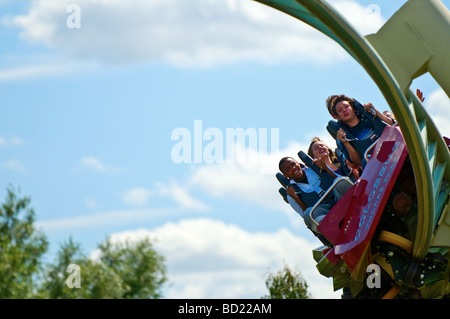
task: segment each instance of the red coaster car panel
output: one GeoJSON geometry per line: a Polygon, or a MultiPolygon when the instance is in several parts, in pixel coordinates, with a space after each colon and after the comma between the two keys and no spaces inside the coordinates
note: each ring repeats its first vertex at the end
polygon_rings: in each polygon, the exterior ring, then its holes
{"type": "MultiPolygon", "coordinates": [[[[408,153],[402,134],[398,127],[386,127],[379,139],[369,160],[359,180],[351,188],[334,206],[320,224],[318,229],[334,246],[334,255],[341,257],[345,262],[352,271],[371,240],[394,185],[408,153]]],[[[330,261],[335,261],[336,259],[329,254],[330,261]]]]}

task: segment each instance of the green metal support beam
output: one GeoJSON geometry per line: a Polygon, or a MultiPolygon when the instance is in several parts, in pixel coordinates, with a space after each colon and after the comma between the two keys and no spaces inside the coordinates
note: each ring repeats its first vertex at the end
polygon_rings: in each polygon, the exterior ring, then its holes
{"type": "MultiPolygon", "coordinates": [[[[395,116],[404,136],[408,148],[416,182],[418,198],[418,225],[412,253],[414,258],[423,259],[428,251],[441,206],[436,204],[437,198],[445,202],[449,192],[448,188],[441,189],[442,182],[450,183],[450,168],[447,164],[450,160],[450,154],[438,130],[418,99],[409,89],[412,79],[424,72],[431,70],[430,63],[432,58],[423,43],[418,46],[419,56],[406,63],[406,68],[396,67],[389,68],[384,60],[388,60],[390,66],[394,66],[393,60],[384,46],[383,36],[371,36],[364,38],[331,6],[325,0],[254,0],[286,13],[310,25],[339,43],[349,54],[355,58],[371,77],[380,89],[395,116]],[[422,63],[418,66],[409,67],[409,63],[415,63],[416,60],[422,63]],[[379,53],[368,39],[375,43],[380,50],[379,53]]],[[[434,76],[444,85],[444,90],[449,94],[446,84],[450,81],[448,72],[439,72],[440,63],[447,65],[449,45],[438,54],[439,57],[433,67],[434,76]]],[[[448,37],[450,33],[450,22],[445,11],[440,18],[436,17],[439,21],[438,28],[430,33],[442,33],[448,37]]],[[[395,30],[389,29],[393,34],[389,41],[398,41],[400,46],[405,36],[395,34],[395,30]]],[[[402,10],[412,10],[409,4],[398,11],[397,16],[402,16],[402,10]]],[[[431,10],[433,14],[442,15],[438,10],[431,10]]],[[[427,2],[423,0],[410,0],[407,2],[427,2]]],[[[434,7],[439,7],[436,0],[432,0],[434,7]]],[[[415,36],[417,39],[417,33],[414,28],[410,28],[415,36]]],[[[407,54],[413,54],[414,50],[409,50],[407,54]]],[[[410,25],[414,25],[414,21],[409,20],[410,25]]]]}

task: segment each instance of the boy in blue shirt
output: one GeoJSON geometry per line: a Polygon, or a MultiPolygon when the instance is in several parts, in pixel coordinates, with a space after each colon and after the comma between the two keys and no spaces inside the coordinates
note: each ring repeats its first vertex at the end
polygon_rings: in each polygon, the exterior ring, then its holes
{"type": "Polygon", "coordinates": [[[332,95],[326,100],[327,108],[332,117],[338,121],[340,128],[336,133],[337,144],[341,151],[346,152],[351,161],[358,165],[362,166],[363,162],[364,150],[379,138],[385,126],[394,124],[393,119],[381,113],[375,109],[372,103],[365,104],[362,108],[366,111],[371,111],[373,115],[374,119],[372,120],[362,114],[355,106],[359,102],[345,95],[332,95]],[[363,148],[356,148],[353,142],[353,141],[368,141],[363,148]],[[347,134],[352,135],[351,139],[347,138],[347,134]],[[379,121],[374,121],[376,116],[379,121]],[[343,149],[342,145],[346,148],[343,149]]]}

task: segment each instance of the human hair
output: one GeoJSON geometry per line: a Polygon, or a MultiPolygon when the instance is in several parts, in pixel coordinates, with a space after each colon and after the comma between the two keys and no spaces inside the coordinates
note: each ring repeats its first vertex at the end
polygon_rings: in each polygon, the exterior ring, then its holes
{"type": "Polygon", "coordinates": [[[332,116],[338,116],[336,112],[336,106],[339,102],[344,101],[348,101],[351,106],[356,113],[356,111],[354,105],[354,99],[342,94],[338,95],[333,95],[329,96],[326,100],[326,105],[329,112],[332,116]]]}
{"type": "Polygon", "coordinates": [[[284,173],[282,170],[282,166],[286,160],[292,158],[290,157],[284,157],[280,160],[279,164],[279,168],[280,172],[284,173]]]}
{"type": "Polygon", "coordinates": [[[314,137],[311,141],[311,142],[308,149],[308,155],[312,158],[314,158],[313,151],[312,149],[314,144],[318,142],[319,142],[323,143],[328,150],[330,159],[333,163],[337,163],[338,161],[338,160],[333,150],[327,145],[318,137],[314,137]]]}

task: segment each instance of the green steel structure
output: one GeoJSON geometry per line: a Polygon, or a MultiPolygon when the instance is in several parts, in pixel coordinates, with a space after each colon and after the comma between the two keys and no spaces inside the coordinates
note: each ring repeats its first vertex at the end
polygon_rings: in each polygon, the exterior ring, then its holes
{"type": "Polygon", "coordinates": [[[433,121],[424,108],[421,101],[410,89],[412,81],[428,71],[449,97],[450,94],[450,11],[438,0],[409,0],[386,22],[376,34],[361,36],[333,7],[323,0],[255,0],[292,16],[320,31],[341,45],[364,69],[378,86],[394,114],[402,132],[408,149],[417,187],[418,210],[416,235],[413,242],[412,256],[417,260],[422,260],[428,252],[439,252],[449,258],[450,232],[449,192],[450,188],[450,155],[448,146],[433,121]]]}

